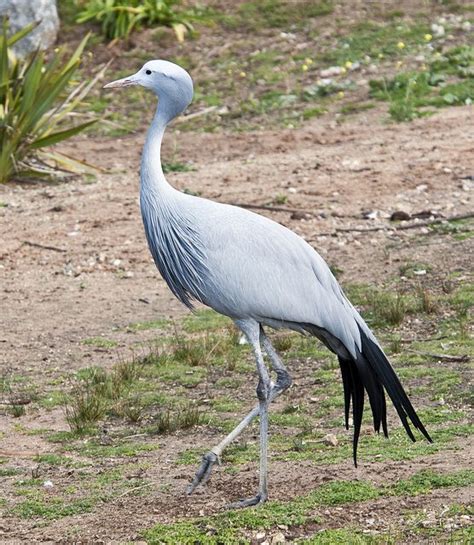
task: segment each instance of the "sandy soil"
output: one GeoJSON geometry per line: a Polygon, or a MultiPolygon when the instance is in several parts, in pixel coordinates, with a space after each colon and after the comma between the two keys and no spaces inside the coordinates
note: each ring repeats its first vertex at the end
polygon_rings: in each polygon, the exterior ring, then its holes
{"type": "MultiPolygon", "coordinates": [[[[294,130],[212,135],[168,131],[163,157],[192,163],[194,171],[168,174],[171,183],[224,203],[271,204],[279,193],[289,196],[284,207],[308,211],[302,220],[287,212],[262,210],[302,235],[333,265],[342,270],[341,281],[382,284],[406,262],[425,262],[432,266],[428,282],[440,282],[455,270],[467,277],[473,253],[472,241],[450,238],[425,227],[397,231],[388,218],[397,209],[413,214],[428,210],[442,218],[472,212],[471,192],[474,161],[472,137],[466,129],[474,121],[471,107],[446,109],[431,117],[400,125],[383,124],[381,111],[374,110],[338,124],[326,117],[294,130]],[[366,212],[376,212],[375,219],[363,219],[366,212]],[[379,231],[357,231],[381,226],[379,231]]],[[[78,139],[62,149],[78,154],[104,169],[92,183],[80,178],[63,185],[0,186],[0,201],[8,205],[0,208],[0,263],[2,310],[0,314],[1,373],[20,374],[39,384],[86,366],[113,364],[119,353],[126,356],[141,342],[149,342],[158,334],[156,330],[130,331],[128,324],[184,315],[185,311],[173,298],[150,260],[138,210],[138,166],[144,133],[118,139],[78,139]],[[84,344],[85,339],[102,336],[119,342],[117,352],[106,351],[84,344]]],[[[118,497],[114,505],[95,509],[92,513],[59,520],[45,527],[29,521],[6,518],[0,522],[1,542],[107,543],[138,540],[139,529],[182,515],[213,513],[234,497],[249,494],[256,484],[255,466],[242,470],[237,483],[230,474],[218,471],[208,487],[189,500],[182,496],[191,468],[175,464],[176,454],[189,446],[211,445],[217,438],[209,430],[197,429],[189,433],[181,432],[159,440],[160,450],[142,455],[153,464],[147,475],[158,486],[144,498],[118,497]]],[[[391,479],[428,467],[447,470],[472,466],[472,447],[463,442],[463,459],[440,453],[427,460],[375,464],[355,471],[348,462],[334,467],[332,475],[321,475],[306,463],[294,463],[281,468],[278,462],[272,462],[272,499],[286,499],[308,491],[333,476],[348,478],[391,479]]],[[[375,525],[382,531],[400,519],[406,509],[423,506],[423,498],[410,498],[404,503],[393,497],[362,506],[362,512],[329,510],[337,525],[343,519],[350,523],[377,512],[375,525]]],[[[1,451],[29,467],[33,455],[52,449],[40,436],[19,434],[13,417],[0,414],[1,451]]],[[[64,416],[58,409],[24,417],[23,426],[35,428],[65,429],[64,416]]],[[[460,500],[458,490],[438,491],[431,496],[433,509],[460,500]]],[[[462,502],[472,501],[472,490],[463,489],[462,502]]],[[[65,484],[71,476],[47,473],[65,484]]]]}

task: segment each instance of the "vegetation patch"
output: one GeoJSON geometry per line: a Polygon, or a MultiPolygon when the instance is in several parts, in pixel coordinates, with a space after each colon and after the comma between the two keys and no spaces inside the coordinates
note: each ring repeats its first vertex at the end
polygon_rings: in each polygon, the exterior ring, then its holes
{"type": "Polygon", "coordinates": [[[249,543],[245,536],[247,531],[267,529],[283,525],[292,528],[302,525],[314,515],[316,509],[365,501],[388,496],[403,496],[407,494],[425,494],[437,488],[457,486],[466,486],[474,481],[474,471],[467,470],[449,474],[440,474],[430,471],[422,471],[407,479],[401,480],[396,483],[378,487],[364,481],[337,481],[322,485],[308,495],[300,497],[290,502],[281,502],[271,501],[256,509],[233,511],[218,515],[169,524],[159,524],[142,534],[149,543],[188,543],[203,542],[216,545],[220,543],[249,543]]]}

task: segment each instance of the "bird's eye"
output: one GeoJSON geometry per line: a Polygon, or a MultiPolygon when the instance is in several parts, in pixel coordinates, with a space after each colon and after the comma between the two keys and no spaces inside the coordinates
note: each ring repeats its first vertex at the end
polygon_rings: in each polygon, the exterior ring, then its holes
{"type": "Polygon", "coordinates": [[[148,69],[147,71],[146,69],[146,74],[149,75],[151,75],[152,71],[148,69]]]}

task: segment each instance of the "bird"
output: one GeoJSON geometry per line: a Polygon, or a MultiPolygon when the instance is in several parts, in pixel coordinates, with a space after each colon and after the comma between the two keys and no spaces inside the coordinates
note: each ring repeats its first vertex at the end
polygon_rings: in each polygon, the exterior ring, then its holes
{"type": "Polygon", "coordinates": [[[189,106],[194,95],[192,78],[184,68],[165,60],[150,60],[134,74],[107,84],[103,88],[143,87],[158,96],[157,108],[145,139],[140,168],[140,208],[148,246],[158,270],[177,299],[191,310],[201,303],[232,319],[247,339],[253,351],[257,373],[257,403],[229,435],[207,452],[187,489],[188,495],[209,479],[213,466],[218,463],[225,448],[258,416],[260,440],[258,489],[255,495],[232,503],[229,507],[239,508],[263,504],[268,498],[268,414],[270,402],[291,386],[292,379],[266,332],[266,328],[291,330],[317,338],[337,356],[342,378],[345,426],[349,430],[351,406],[353,427],[353,461],[357,467],[357,450],[366,393],[372,413],[374,429],[388,437],[385,391],[391,400],[410,439],[416,441],[410,424],[432,442],[380,344],[362,317],[348,299],[326,263],[313,247],[291,230],[268,218],[237,206],[220,203],[176,190],[166,181],[161,162],[161,146],[166,126],[189,106]],[[267,355],[274,378],[266,364],[264,354],[267,355]]]}

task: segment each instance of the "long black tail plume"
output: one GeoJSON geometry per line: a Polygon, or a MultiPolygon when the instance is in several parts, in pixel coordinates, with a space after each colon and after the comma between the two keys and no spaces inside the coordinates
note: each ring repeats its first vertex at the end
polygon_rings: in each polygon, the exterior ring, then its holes
{"type": "Polygon", "coordinates": [[[339,361],[344,389],[345,411],[345,425],[347,430],[349,426],[349,415],[351,400],[352,404],[354,432],[353,443],[353,455],[355,467],[357,464],[357,449],[361,426],[364,403],[364,390],[367,391],[373,416],[374,429],[379,433],[381,425],[385,436],[388,437],[384,389],[386,390],[394,405],[406,431],[411,440],[416,441],[408,422],[408,418],[430,443],[432,440],[415,411],[396,374],[384,353],[377,344],[368,337],[364,331],[359,327],[362,342],[361,349],[357,354],[356,358],[344,358],[339,355],[339,361]]]}

